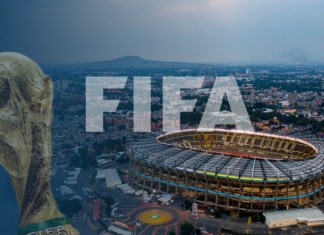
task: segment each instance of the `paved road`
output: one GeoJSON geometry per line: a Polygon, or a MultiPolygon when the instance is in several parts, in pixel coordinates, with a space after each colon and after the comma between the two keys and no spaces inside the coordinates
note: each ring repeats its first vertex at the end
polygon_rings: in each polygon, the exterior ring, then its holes
{"type": "MultiPolygon", "coordinates": [[[[187,221],[194,223],[196,226],[201,228],[205,226],[208,232],[215,234],[221,228],[227,228],[235,231],[246,232],[253,234],[289,235],[302,234],[309,229],[302,227],[291,227],[286,230],[280,229],[268,230],[267,225],[253,223],[249,225],[247,222],[247,217],[243,218],[234,218],[225,214],[220,218],[199,217],[190,215],[190,214],[183,211],[180,206],[183,202],[184,198],[177,198],[176,201],[167,207],[152,203],[147,204],[143,203],[141,199],[134,196],[124,194],[119,190],[106,188],[104,184],[96,184],[93,188],[98,195],[105,196],[110,196],[120,203],[119,215],[123,214],[123,217],[118,218],[126,223],[135,224],[136,220],[136,215],[142,210],[152,207],[157,207],[166,208],[174,212],[174,215],[180,217],[171,224],[163,226],[150,226],[144,225],[138,233],[143,235],[166,234],[172,230],[178,232],[178,226],[180,222],[187,221]]],[[[83,193],[82,188],[85,187],[90,187],[90,179],[92,175],[92,171],[88,170],[82,170],[79,176],[77,185],[70,186],[75,193],[86,199],[88,196],[83,193]]],[[[89,235],[95,235],[97,234],[93,227],[97,227],[96,223],[91,220],[90,226],[88,222],[73,222],[73,224],[82,234],[89,235]]],[[[63,185],[63,180],[69,175],[61,169],[60,169],[52,179],[53,192],[58,186],[63,185]]],[[[317,227],[310,229],[314,232],[324,231],[324,227],[317,227]]],[[[56,196],[61,197],[57,192],[55,192],[56,196]]],[[[74,170],[72,169],[64,168],[67,170],[74,170]]],[[[127,166],[122,167],[126,169],[127,166]]]]}

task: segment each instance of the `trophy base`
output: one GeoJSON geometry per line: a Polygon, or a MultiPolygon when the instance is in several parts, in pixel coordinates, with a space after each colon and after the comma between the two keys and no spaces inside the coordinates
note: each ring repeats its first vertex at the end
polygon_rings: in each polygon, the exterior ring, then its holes
{"type": "Polygon", "coordinates": [[[28,225],[19,229],[18,234],[19,235],[80,235],[80,233],[68,223],[66,218],[59,218],[54,220],[46,221],[36,224],[28,225]]]}

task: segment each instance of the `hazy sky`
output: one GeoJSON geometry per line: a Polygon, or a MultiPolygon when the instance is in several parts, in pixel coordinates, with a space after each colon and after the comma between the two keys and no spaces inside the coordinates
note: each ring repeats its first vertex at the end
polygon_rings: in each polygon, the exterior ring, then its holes
{"type": "Polygon", "coordinates": [[[181,61],[218,62],[274,62],[281,61],[286,56],[297,56],[308,57],[310,61],[324,62],[324,0],[318,0],[57,0],[53,1],[47,0],[2,0],[0,10],[0,25],[1,29],[0,46],[0,51],[17,51],[27,55],[39,62],[48,63],[80,62],[109,59],[127,55],[137,55],[148,59],[181,61]]]}

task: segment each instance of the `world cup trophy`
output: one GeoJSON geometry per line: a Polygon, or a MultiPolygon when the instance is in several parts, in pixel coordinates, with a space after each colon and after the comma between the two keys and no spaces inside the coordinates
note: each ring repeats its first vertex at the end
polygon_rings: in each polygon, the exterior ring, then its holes
{"type": "Polygon", "coordinates": [[[0,53],[0,164],[5,168],[9,175],[20,209],[19,226],[18,235],[43,235],[47,234],[70,235],[76,235],[80,233],[68,223],[66,218],[59,210],[51,191],[50,182],[50,176],[52,148],[51,137],[52,113],[52,100],[53,96],[52,83],[50,77],[46,76],[37,64],[30,59],[20,54],[14,53],[0,53]]]}

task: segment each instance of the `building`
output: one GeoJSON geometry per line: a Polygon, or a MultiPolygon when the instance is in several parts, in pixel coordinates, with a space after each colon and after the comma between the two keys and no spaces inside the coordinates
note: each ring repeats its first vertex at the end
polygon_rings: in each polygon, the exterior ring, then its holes
{"type": "Polygon", "coordinates": [[[278,107],[289,107],[289,102],[285,100],[283,101],[281,101],[277,103],[278,107]]]}
{"type": "Polygon", "coordinates": [[[247,132],[215,129],[210,131],[202,132],[196,132],[196,130],[186,130],[158,136],[153,136],[128,144],[127,153],[130,158],[130,173],[129,178],[131,182],[144,190],[175,194],[190,198],[201,205],[220,207],[233,212],[244,211],[260,211],[287,209],[299,207],[305,207],[321,203],[323,199],[324,181],[324,153],[321,147],[324,139],[313,135],[309,132],[297,133],[293,136],[282,136],[253,132],[247,132]]]}
{"type": "Polygon", "coordinates": [[[324,225],[324,215],[322,211],[316,208],[306,208],[304,209],[297,209],[282,211],[264,212],[263,214],[265,217],[265,224],[270,228],[286,227],[301,224],[303,224],[307,226],[315,226],[324,225]]]}
{"type": "Polygon", "coordinates": [[[102,169],[97,171],[96,181],[97,180],[104,180],[106,184],[107,187],[112,188],[117,186],[118,185],[122,184],[122,182],[118,173],[116,169],[115,168],[112,168],[108,169],[102,169]]]}

